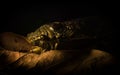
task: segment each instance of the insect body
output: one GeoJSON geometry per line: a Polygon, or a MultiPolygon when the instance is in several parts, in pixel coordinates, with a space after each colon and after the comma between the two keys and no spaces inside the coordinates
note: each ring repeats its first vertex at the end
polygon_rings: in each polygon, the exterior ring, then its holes
{"type": "Polygon", "coordinates": [[[54,22],[42,25],[42,26],[33,32],[29,33],[27,36],[28,39],[30,43],[33,43],[31,44],[39,46],[47,50],[54,49],[56,49],[58,45],[61,40],[62,38],[62,40],[67,38],[67,39],[71,37],[74,33],[76,29],[76,28],[80,28],[78,26],[78,24],[79,26],[78,21],[67,21],[63,22],[54,22]]]}

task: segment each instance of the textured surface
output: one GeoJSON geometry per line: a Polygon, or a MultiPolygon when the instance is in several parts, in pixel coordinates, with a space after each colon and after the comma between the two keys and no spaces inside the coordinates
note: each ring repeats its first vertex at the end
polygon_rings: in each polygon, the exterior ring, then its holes
{"type": "Polygon", "coordinates": [[[100,50],[96,50],[95,49],[91,50],[84,51],[66,50],[60,50],[62,51],[56,50],[51,50],[41,54],[40,55],[32,53],[24,53],[9,51],[5,51],[7,50],[0,51],[0,60],[3,60],[0,63],[0,67],[1,72],[5,73],[9,75],[24,74],[37,75],[42,74],[44,75],[48,74],[59,75],[68,74],[66,75],[73,74],[83,74],[98,72],[97,75],[100,73],[104,74],[102,73],[107,72],[105,73],[109,73],[107,74],[112,73],[107,70],[111,70],[112,72],[112,67],[115,63],[115,61],[114,57],[110,54],[100,50]],[[4,60],[1,59],[5,58],[4,59],[4,60]],[[107,69],[108,68],[110,69],[107,69]],[[102,70],[103,69],[105,70],[102,70]],[[99,72],[100,71],[102,72],[99,72]]]}

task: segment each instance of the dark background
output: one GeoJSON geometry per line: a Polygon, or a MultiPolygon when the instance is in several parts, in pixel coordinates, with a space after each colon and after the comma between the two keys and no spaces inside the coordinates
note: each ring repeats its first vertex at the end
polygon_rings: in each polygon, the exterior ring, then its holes
{"type": "Polygon", "coordinates": [[[109,19],[111,23],[115,13],[115,6],[113,4],[101,2],[93,3],[86,2],[84,3],[81,2],[71,3],[68,2],[62,3],[63,2],[59,3],[60,2],[56,3],[41,3],[33,4],[35,3],[29,4],[22,3],[16,2],[18,3],[6,3],[1,6],[1,16],[2,21],[0,29],[1,27],[1,32],[8,31],[14,32],[20,34],[25,35],[30,32],[33,31],[41,25],[48,22],[58,20],[67,20],[76,18],[80,18],[90,16],[103,16],[109,19]]]}

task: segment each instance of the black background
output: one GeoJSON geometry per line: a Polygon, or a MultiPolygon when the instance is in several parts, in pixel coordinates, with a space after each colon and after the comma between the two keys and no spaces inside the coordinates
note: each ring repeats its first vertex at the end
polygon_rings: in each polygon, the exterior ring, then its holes
{"type": "Polygon", "coordinates": [[[103,16],[107,17],[110,21],[111,22],[116,13],[115,12],[115,8],[114,4],[101,2],[91,3],[87,2],[67,2],[61,3],[63,2],[53,3],[54,2],[48,3],[43,2],[45,3],[22,3],[16,2],[18,3],[4,3],[1,7],[1,18],[2,20],[0,29],[1,27],[1,32],[9,31],[24,35],[25,35],[30,32],[33,31],[41,25],[50,21],[71,19],[84,17],[91,16],[103,16]]]}

